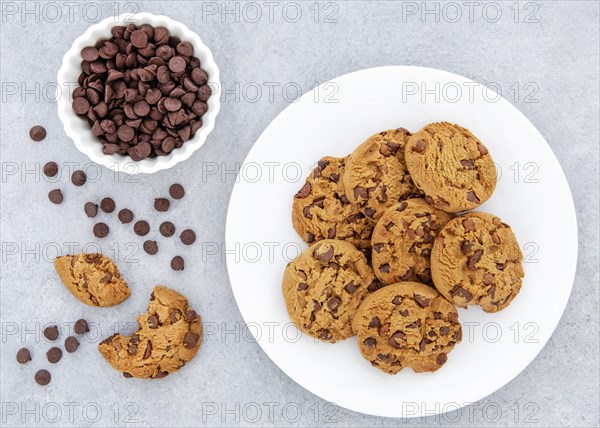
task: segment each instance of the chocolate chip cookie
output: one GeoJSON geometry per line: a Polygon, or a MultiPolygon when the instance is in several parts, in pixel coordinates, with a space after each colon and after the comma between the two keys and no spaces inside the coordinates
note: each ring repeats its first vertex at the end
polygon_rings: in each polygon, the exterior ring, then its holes
{"type": "Polygon", "coordinates": [[[98,347],[101,354],[115,369],[122,372],[125,377],[146,378],[162,378],[178,370],[194,358],[200,346],[202,337],[202,326],[200,316],[189,306],[187,298],[175,291],[163,286],[156,286],[153,290],[147,312],[137,317],[139,328],[137,332],[129,336],[113,335],[101,342],[98,347]]]}
{"type": "Polygon", "coordinates": [[[458,306],[465,308],[469,305],[480,305],[485,312],[496,312],[507,307],[520,291],[524,271],[522,266],[523,256],[518,243],[510,227],[494,215],[481,212],[473,212],[458,217],[449,222],[439,233],[433,245],[431,262],[432,278],[437,289],[449,300],[458,306]]]}
{"type": "Polygon", "coordinates": [[[374,281],[372,272],[363,253],[351,244],[345,241],[325,239],[313,245],[288,264],[284,273],[282,290],[289,315],[300,330],[309,335],[327,342],[334,342],[345,339],[353,335],[351,321],[356,309],[374,281]]]}
{"type": "Polygon", "coordinates": [[[386,211],[375,227],[372,238],[372,263],[374,272],[377,278],[387,285],[401,281],[416,281],[427,283],[431,281],[430,263],[431,251],[434,240],[441,228],[451,219],[451,215],[432,207],[422,199],[410,199],[395,204],[386,211]]]}
{"type": "Polygon", "coordinates": [[[372,365],[389,374],[395,374],[406,367],[410,367],[416,372],[429,372],[438,370],[447,360],[447,355],[462,338],[462,330],[455,307],[431,287],[415,282],[402,282],[385,287],[366,297],[353,318],[352,326],[357,336],[360,352],[372,365]]]}
{"type": "Polygon", "coordinates": [[[345,169],[346,158],[325,157],[319,161],[317,166],[311,173],[303,186],[294,197],[292,212],[292,219],[294,227],[304,241],[310,243],[324,239],[335,239],[346,240],[360,249],[366,249],[370,247],[370,240],[373,226],[356,205],[350,203],[346,196],[342,179],[345,169]]]}
{"type": "Polygon", "coordinates": [[[411,134],[404,128],[382,131],[370,137],[357,148],[348,158],[343,179],[347,198],[361,210],[371,221],[376,222],[391,205],[408,198],[421,196],[421,193],[411,179],[405,161],[405,146],[411,134]]]}
{"type": "Polygon", "coordinates": [[[405,149],[406,161],[409,172],[416,185],[424,192],[426,201],[438,209],[454,213],[473,209],[485,202],[492,194],[496,185],[496,168],[487,148],[466,128],[445,122],[428,124],[418,132],[410,137],[405,149]]]}
{"type": "Polygon", "coordinates": [[[107,307],[116,305],[128,298],[131,292],[114,262],[109,258],[98,253],[83,253],[57,257],[54,262],[55,269],[66,288],[80,301],[91,306],[107,307]]]}

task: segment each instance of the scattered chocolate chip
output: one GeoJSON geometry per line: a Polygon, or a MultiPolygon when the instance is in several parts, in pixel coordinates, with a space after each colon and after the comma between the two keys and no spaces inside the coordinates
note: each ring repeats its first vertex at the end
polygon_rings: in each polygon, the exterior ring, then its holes
{"type": "Polygon", "coordinates": [[[76,351],[78,349],[79,345],[79,341],[74,336],[70,336],[66,338],[65,343],[65,348],[67,352],[72,353],[76,351]]]}
{"type": "Polygon", "coordinates": [[[190,229],[185,229],[180,235],[180,239],[184,245],[190,245],[194,243],[196,239],[196,236],[194,231],[190,229]]]}
{"type": "Polygon", "coordinates": [[[169,189],[169,193],[171,197],[178,200],[183,198],[185,194],[185,191],[182,185],[176,183],[172,185],[171,185],[169,189]]]}
{"type": "Polygon", "coordinates": [[[46,354],[47,358],[50,363],[55,363],[59,361],[62,357],[62,352],[60,348],[56,347],[53,347],[48,350],[46,354]]]}
{"type": "Polygon", "coordinates": [[[89,332],[89,327],[87,321],[84,319],[80,319],[76,321],[74,328],[75,333],[79,335],[82,335],[88,332],[89,332]]]}
{"type": "Polygon", "coordinates": [[[21,348],[17,353],[16,358],[17,362],[21,364],[24,364],[31,360],[31,356],[30,351],[26,348],[21,348]]]}
{"type": "Polygon", "coordinates": [[[76,186],[81,186],[86,183],[87,178],[86,174],[81,170],[77,170],[75,171],[74,171],[71,177],[71,179],[72,183],[76,186]]]}
{"type": "Polygon", "coordinates": [[[144,236],[148,234],[150,230],[150,227],[147,221],[143,220],[138,220],[134,225],[134,232],[139,236],[144,236]]]}
{"type": "Polygon", "coordinates": [[[113,199],[109,197],[106,197],[101,200],[100,204],[100,208],[106,213],[112,213],[115,209],[116,205],[113,199]]]}
{"type": "Polygon", "coordinates": [[[170,204],[169,200],[165,198],[155,198],[154,202],[154,206],[155,210],[161,212],[165,212],[169,210],[170,204]]]}
{"type": "Polygon", "coordinates": [[[158,251],[158,246],[156,241],[152,240],[146,240],[143,244],[143,248],[146,253],[150,255],[155,255],[158,251]]]}
{"type": "Polygon", "coordinates": [[[41,370],[37,371],[34,377],[35,380],[39,385],[44,386],[49,384],[51,380],[51,376],[49,372],[46,370],[41,370]]]}
{"type": "Polygon", "coordinates": [[[43,140],[46,136],[47,134],[45,128],[41,126],[37,125],[35,126],[34,126],[30,129],[29,134],[30,138],[34,141],[39,141],[43,140]]]}
{"type": "Polygon", "coordinates": [[[98,210],[98,205],[94,203],[90,202],[86,202],[84,206],[84,211],[87,216],[88,217],[92,218],[96,217],[98,210]]]}
{"type": "Polygon", "coordinates": [[[167,222],[163,222],[159,227],[159,230],[161,234],[165,237],[169,237],[173,236],[176,230],[175,226],[172,222],[166,221],[167,222]]]}
{"type": "Polygon", "coordinates": [[[175,256],[171,261],[171,268],[176,271],[179,271],[184,270],[184,259],[180,256],[175,256]]]}
{"type": "Polygon", "coordinates": [[[93,234],[98,238],[105,238],[109,233],[109,229],[108,225],[102,222],[98,222],[100,223],[96,223],[93,227],[93,234]]]}
{"type": "Polygon", "coordinates": [[[43,173],[48,177],[55,177],[58,172],[58,166],[56,162],[50,161],[45,164],[43,168],[43,173]]]}
{"type": "Polygon", "coordinates": [[[48,197],[51,202],[55,204],[61,204],[63,201],[63,195],[60,189],[53,189],[55,190],[51,190],[48,194],[48,197]]]}
{"type": "Polygon", "coordinates": [[[127,224],[131,222],[134,218],[134,215],[132,211],[126,208],[119,210],[118,217],[122,224],[127,224]]]}
{"type": "Polygon", "coordinates": [[[43,334],[46,339],[53,341],[57,340],[59,336],[59,331],[57,326],[49,326],[44,329],[43,334]]]}

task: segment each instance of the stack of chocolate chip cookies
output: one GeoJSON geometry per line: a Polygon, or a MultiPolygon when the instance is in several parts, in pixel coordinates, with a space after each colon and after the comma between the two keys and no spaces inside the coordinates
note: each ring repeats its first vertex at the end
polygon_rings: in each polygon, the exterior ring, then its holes
{"type": "Polygon", "coordinates": [[[524,274],[520,247],[510,227],[492,214],[466,211],[474,209],[491,197],[497,181],[495,165],[485,145],[467,129],[454,124],[443,122],[428,124],[413,135],[404,128],[383,131],[370,137],[345,158],[323,157],[294,197],[292,215],[293,226],[310,247],[286,266],[283,279],[283,293],[289,316],[302,332],[321,340],[332,343],[356,335],[361,353],[373,366],[393,375],[408,366],[416,372],[436,371],[447,361],[447,355],[463,337],[456,306],[478,305],[486,312],[495,312],[506,308],[519,292],[524,274]]]}

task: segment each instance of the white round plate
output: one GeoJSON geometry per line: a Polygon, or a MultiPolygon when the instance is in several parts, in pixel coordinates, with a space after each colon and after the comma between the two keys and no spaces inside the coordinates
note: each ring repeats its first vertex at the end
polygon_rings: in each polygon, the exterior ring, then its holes
{"type": "Polygon", "coordinates": [[[557,160],[541,134],[515,107],[492,91],[466,78],[439,70],[416,67],[383,67],[347,74],[322,85],[289,106],[267,127],[247,156],[232,194],[228,212],[226,236],[228,270],[235,298],[249,330],[269,357],[290,377],[309,391],[340,406],[363,413],[391,417],[409,417],[445,413],[482,399],[512,380],[532,361],[548,340],[560,319],[568,300],[574,279],[577,255],[577,230],[574,206],[565,176],[557,160]],[[407,368],[394,377],[372,367],[359,353],[355,337],[336,344],[320,343],[298,331],[290,322],[281,293],[281,279],[286,264],[306,247],[292,227],[291,210],[293,197],[316,162],[325,155],[342,156],[349,154],[367,137],[381,130],[403,127],[415,132],[429,122],[448,121],[464,125],[486,144],[498,167],[499,179],[495,193],[480,209],[498,215],[513,228],[524,254],[525,278],[521,292],[509,307],[497,314],[488,314],[476,307],[458,311],[463,327],[463,339],[449,355],[448,362],[435,373],[418,374],[407,368]]]}

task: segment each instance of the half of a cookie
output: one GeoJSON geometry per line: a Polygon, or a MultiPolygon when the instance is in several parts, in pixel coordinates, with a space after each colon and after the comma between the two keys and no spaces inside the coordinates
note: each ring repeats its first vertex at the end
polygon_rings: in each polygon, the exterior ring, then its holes
{"type": "Polygon", "coordinates": [[[353,335],[351,320],[362,299],[370,290],[380,286],[374,280],[373,274],[363,253],[351,244],[344,241],[327,239],[320,241],[309,248],[288,264],[284,273],[282,290],[288,312],[291,319],[301,331],[313,337],[329,342],[343,340],[353,335]]]}
{"type": "Polygon", "coordinates": [[[405,147],[411,133],[403,128],[383,131],[373,135],[356,148],[347,161],[343,180],[347,198],[361,210],[371,221],[376,222],[390,206],[398,202],[409,198],[421,196],[421,193],[411,178],[405,160],[405,147]]]}
{"type": "Polygon", "coordinates": [[[449,300],[458,306],[465,308],[469,305],[480,305],[485,312],[496,312],[507,307],[520,291],[524,274],[522,265],[523,257],[521,250],[514,234],[509,226],[494,215],[481,212],[473,212],[454,218],[441,230],[433,245],[431,262],[432,278],[437,289],[449,300]]]}
{"type": "Polygon", "coordinates": [[[113,368],[122,372],[125,377],[146,378],[162,378],[178,370],[194,358],[198,351],[202,338],[202,326],[200,316],[189,306],[187,298],[175,291],[163,286],[156,286],[153,290],[147,312],[136,317],[139,327],[137,332],[129,336],[113,335],[101,342],[98,347],[100,352],[113,368]]]}
{"type": "Polygon", "coordinates": [[[131,293],[126,283],[121,276],[116,264],[108,257],[98,253],[83,253],[57,257],[54,262],[55,269],[66,288],[80,301],[91,306],[107,307],[116,305],[128,298],[131,293]]]}
{"type": "Polygon", "coordinates": [[[455,307],[434,289],[421,283],[411,282],[403,282],[387,286],[367,296],[355,314],[352,325],[357,337],[360,352],[373,366],[389,374],[395,374],[408,366],[416,372],[429,372],[438,370],[447,360],[447,355],[462,338],[462,330],[455,307]]]}
{"type": "Polygon", "coordinates": [[[451,219],[452,215],[431,206],[422,199],[408,199],[408,200],[397,203],[387,210],[375,227],[372,239],[372,261],[374,273],[379,280],[386,284],[390,284],[402,281],[417,281],[425,283],[431,282],[430,262],[431,252],[434,240],[441,228],[451,219]]]}
{"type": "Polygon", "coordinates": [[[425,195],[425,200],[433,206],[448,212],[455,213],[473,209],[484,203],[492,194],[496,185],[496,168],[493,160],[484,144],[467,129],[457,125],[444,122],[428,124],[409,138],[405,151],[406,163],[412,179],[425,195]]]}
{"type": "Polygon", "coordinates": [[[342,178],[344,174],[346,158],[324,157],[307,178],[303,186],[294,197],[292,212],[292,219],[294,227],[305,242],[310,243],[324,239],[338,239],[348,241],[360,249],[366,249],[370,247],[370,240],[373,226],[356,205],[350,203],[345,193],[342,178]]]}

